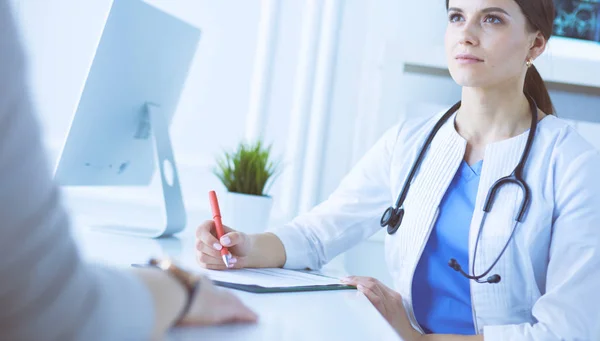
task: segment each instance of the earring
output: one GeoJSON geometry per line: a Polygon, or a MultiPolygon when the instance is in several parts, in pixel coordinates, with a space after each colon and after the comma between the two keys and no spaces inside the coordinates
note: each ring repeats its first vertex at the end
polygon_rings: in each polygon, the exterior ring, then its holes
{"type": "Polygon", "coordinates": [[[527,68],[531,67],[533,65],[533,61],[532,58],[529,58],[526,62],[526,64],[527,68]]]}

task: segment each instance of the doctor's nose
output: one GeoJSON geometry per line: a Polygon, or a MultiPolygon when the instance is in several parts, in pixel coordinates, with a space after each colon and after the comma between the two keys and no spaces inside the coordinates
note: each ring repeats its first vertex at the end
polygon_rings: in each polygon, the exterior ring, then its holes
{"type": "Polygon", "coordinates": [[[457,33],[459,36],[458,42],[462,45],[473,46],[478,46],[479,44],[478,29],[474,23],[466,22],[461,29],[458,30],[457,33]]]}

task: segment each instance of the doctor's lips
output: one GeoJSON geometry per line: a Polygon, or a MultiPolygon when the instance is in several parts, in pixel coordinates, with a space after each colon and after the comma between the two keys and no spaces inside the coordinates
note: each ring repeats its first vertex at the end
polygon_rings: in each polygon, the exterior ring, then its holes
{"type": "Polygon", "coordinates": [[[471,54],[459,54],[454,58],[459,62],[457,63],[466,64],[470,64],[483,62],[483,60],[471,54]]]}

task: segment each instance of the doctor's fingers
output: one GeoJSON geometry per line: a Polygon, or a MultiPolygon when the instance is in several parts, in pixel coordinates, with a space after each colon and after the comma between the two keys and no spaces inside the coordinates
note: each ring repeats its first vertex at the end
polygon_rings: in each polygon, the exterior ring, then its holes
{"type": "Polygon", "coordinates": [[[221,244],[217,243],[213,245],[208,245],[203,242],[204,241],[198,240],[197,239],[196,246],[196,250],[201,253],[205,253],[211,256],[216,258],[220,258],[221,256],[220,252],[221,246],[221,244]],[[217,249],[217,245],[219,246],[217,249]]]}
{"type": "MultiPolygon", "coordinates": [[[[394,299],[394,295],[397,294],[395,291],[389,288],[378,280],[374,278],[370,277],[356,276],[351,276],[343,280],[343,282],[350,284],[356,285],[358,288],[359,284],[362,288],[368,289],[375,294],[381,297],[382,300],[388,301],[394,299]]],[[[360,292],[361,291],[359,287],[360,292]]]]}
{"type": "Polygon", "coordinates": [[[198,227],[196,231],[196,235],[197,245],[201,242],[207,245],[213,246],[220,249],[221,245],[218,240],[213,233],[215,230],[215,226],[213,221],[206,221],[198,227]]]}
{"type": "MultiPolygon", "coordinates": [[[[207,220],[196,228],[196,236],[197,240],[201,240],[208,245],[212,245],[216,243],[220,244],[216,236],[216,228],[215,224],[213,220],[207,220]]],[[[223,225],[223,230],[225,234],[235,231],[225,225],[223,225]]]]}
{"type": "Polygon", "coordinates": [[[380,288],[382,292],[386,299],[400,299],[401,297],[399,293],[395,290],[389,287],[377,279],[375,278],[369,277],[365,277],[367,280],[368,285],[372,286],[376,286],[380,288]]]}
{"type": "Polygon", "coordinates": [[[376,279],[371,277],[359,276],[349,276],[347,277],[342,279],[342,282],[353,285],[361,285],[372,289],[382,284],[376,279]]]}
{"type": "Polygon", "coordinates": [[[384,298],[379,290],[375,287],[370,288],[365,286],[362,284],[358,284],[357,289],[366,296],[369,300],[381,314],[385,316],[386,312],[386,308],[384,302],[384,298]]]}
{"type": "MultiPolygon", "coordinates": [[[[199,265],[205,268],[215,270],[223,270],[227,269],[221,256],[215,257],[209,255],[205,253],[197,253],[196,259],[199,265]]],[[[232,257],[229,262],[230,262],[230,269],[236,269],[243,268],[246,263],[246,257],[232,257]]]]}

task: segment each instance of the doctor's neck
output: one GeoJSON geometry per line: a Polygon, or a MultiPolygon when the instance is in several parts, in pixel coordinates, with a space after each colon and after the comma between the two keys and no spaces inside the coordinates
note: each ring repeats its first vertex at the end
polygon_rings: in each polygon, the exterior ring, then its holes
{"type": "Polygon", "coordinates": [[[457,132],[470,143],[478,145],[484,145],[519,135],[529,129],[531,122],[531,113],[528,101],[519,86],[487,88],[463,87],[462,93],[461,106],[458,111],[455,123],[457,132]]]}

